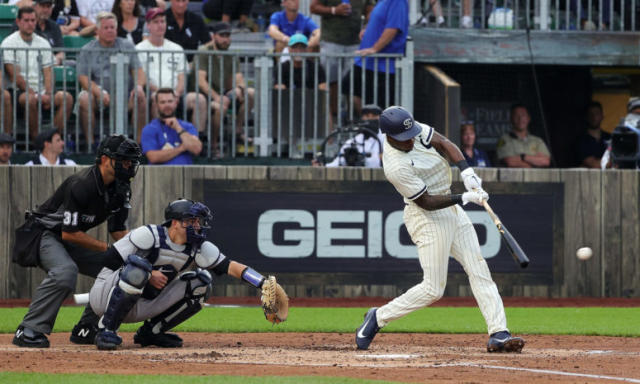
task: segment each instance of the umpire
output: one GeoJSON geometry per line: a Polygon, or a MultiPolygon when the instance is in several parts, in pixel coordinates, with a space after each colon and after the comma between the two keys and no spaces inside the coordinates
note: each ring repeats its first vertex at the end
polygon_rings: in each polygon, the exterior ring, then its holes
{"type": "MultiPolygon", "coordinates": [[[[78,272],[95,278],[104,266],[116,269],[123,262],[107,251],[107,243],[88,235],[86,231],[108,220],[108,230],[115,241],[127,234],[125,223],[129,212],[130,181],[135,176],[141,157],[141,150],[137,143],[121,135],[113,135],[103,140],[97,151],[96,164],[69,177],[61,184],[50,198],[28,217],[27,221],[34,220],[41,233],[38,250],[37,265],[48,274],[38,287],[32,300],[27,313],[16,331],[13,344],[23,347],[49,348],[49,341],[45,335],[51,333],[59,309],[64,299],[75,289],[78,272]]],[[[84,318],[94,314],[85,312],[84,318]]]]}

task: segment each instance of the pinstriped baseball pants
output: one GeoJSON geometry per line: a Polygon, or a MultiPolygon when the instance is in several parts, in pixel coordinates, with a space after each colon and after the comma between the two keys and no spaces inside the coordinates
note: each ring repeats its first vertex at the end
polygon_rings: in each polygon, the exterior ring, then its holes
{"type": "Polygon", "coordinates": [[[449,255],[453,256],[463,267],[468,276],[472,291],[488,327],[488,334],[506,330],[506,318],[502,301],[497,288],[491,277],[487,264],[481,254],[479,243],[474,227],[464,210],[458,205],[435,211],[427,211],[414,204],[408,204],[404,210],[404,221],[412,240],[416,244],[420,263],[424,273],[422,282],[416,285],[400,296],[378,309],[376,314],[379,326],[384,326],[391,321],[406,315],[418,309],[428,306],[442,297],[446,286],[449,255]]]}

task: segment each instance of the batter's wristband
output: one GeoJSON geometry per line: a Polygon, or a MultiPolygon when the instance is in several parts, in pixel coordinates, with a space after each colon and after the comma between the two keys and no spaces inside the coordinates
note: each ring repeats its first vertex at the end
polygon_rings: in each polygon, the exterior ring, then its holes
{"type": "Polygon", "coordinates": [[[467,168],[469,168],[469,166],[466,160],[462,160],[456,163],[456,164],[459,169],[461,172],[465,170],[467,168]]]}
{"type": "Polygon", "coordinates": [[[452,194],[451,196],[450,194],[451,201],[455,203],[456,204],[462,204],[463,202],[462,198],[462,194],[452,194]]]}
{"type": "Polygon", "coordinates": [[[253,269],[249,267],[246,267],[243,271],[241,275],[242,279],[253,286],[257,288],[260,288],[265,280],[265,277],[253,269]]]}

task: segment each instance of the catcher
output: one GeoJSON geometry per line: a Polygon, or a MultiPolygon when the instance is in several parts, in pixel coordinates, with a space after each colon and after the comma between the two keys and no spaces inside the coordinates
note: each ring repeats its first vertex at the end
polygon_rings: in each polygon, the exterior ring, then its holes
{"type": "Polygon", "coordinates": [[[229,259],[212,243],[205,240],[213,216],[205,204],[184,199],[180,199],[170,203],[165,210],[165,222],[161,225],[146,225],[137,228],[112,245],[109,252],[116,252],[125,262],[118,270],[103,268],[89,293],[89,302],[96,314],[101,317],[95,343],[100,350],[115,350],[122,342],[122,338],[116,334],[121,323],[145,322],[134,335],[134,342],[143,346],[152,345],[169,348],[182,347],[182,340],[178,335],[166,332],[199,312],[211,291],[212,277],[210,271],[218,275],[227,274],[243,280],[262,291],[263,308],[268,321],[276,323],[286,320],[288,313],[288,297],[272,275],[266,278],[251,268],[229,259]]]}

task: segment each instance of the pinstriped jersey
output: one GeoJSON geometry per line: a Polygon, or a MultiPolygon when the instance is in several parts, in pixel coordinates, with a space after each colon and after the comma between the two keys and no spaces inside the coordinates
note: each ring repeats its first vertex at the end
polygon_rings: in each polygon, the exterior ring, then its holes
{"type": "MultiPolygon", "coordinates": [[[[136,254],[147,259],[153,265],[153,269],[163,272],[168,272],[173,269],[177,272],[189,269],[195,269],[196,265],[195,260],[196,256],[200,253],[202,248],[194,251],[190,244],[177,245],[170,240],[167,227],[156,225],[146,225],[137,228],[113,244],[113,246],[125,261],[130,254],[136,254]]],[[[214,268],[225,260],[226,256],[220,252],[216,255],[212,255],[211,264],[208,269],[214,268]]]]}
{"type": "Polygon", "coordinates": [[[419,123],[422,128],[422,132],[414,138],[414,147],[409,153],[393,148],[385,139],[383,155],[383,165],[385,176],[394,186],[403,197],[406,204],[411,202],[426,192],[430,195],[441,195],[450,193],[451,179],[451,170],[447,160],[440,155],[430,143],[434,133],[434,129],[426,124],[419,123]]]}

